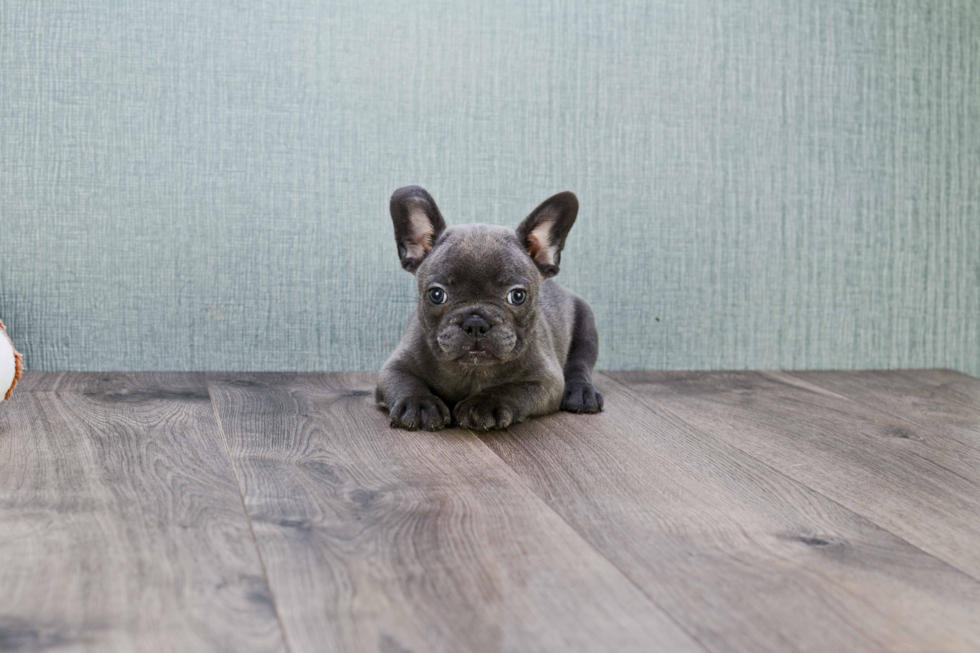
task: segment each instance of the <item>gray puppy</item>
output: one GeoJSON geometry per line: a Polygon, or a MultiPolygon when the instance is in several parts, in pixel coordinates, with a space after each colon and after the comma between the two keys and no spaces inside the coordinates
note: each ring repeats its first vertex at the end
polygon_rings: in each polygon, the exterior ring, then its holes
{"type": "Polygon", "coordinates": [[[578,200],[572,192],[558,193],[541,204],[514,230],[480,223],[447,228],[434,199],[419,186],[401,188],[392,195],[390,207],[401,266],[417,276],[419,299],[402,341],[380,371],[376,396],[378,403],[389,411],[393,428],[437,430],[452,424],[475,430],[502,429],[531,417],[564,410],[576,413],[597,413],[604,401],[592,384],[591,373],[598,353],[598,336],[591,309],[585,301],[549,279],[558,273],[561,250],[578,213],[578,200]]]}

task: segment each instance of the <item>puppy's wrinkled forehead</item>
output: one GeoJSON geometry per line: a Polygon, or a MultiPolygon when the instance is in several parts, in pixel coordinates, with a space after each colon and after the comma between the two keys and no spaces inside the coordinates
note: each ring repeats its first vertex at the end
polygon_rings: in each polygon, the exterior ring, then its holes
{"type": "Polygon", "coordinates": [[[532,283],[538,281],[539,273],[532,260],[520,243],[514,231],[505,227],[481,224],[455,226],[447,228],[434,245],[432,251],[419,270],[419,278],[444,277],[446,282],[480,281],[497,285],[515,282],[532,283]]]}

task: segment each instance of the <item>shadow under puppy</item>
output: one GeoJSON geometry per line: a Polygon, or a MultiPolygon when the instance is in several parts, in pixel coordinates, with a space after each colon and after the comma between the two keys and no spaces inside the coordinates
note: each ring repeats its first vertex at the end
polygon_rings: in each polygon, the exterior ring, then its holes
{"type": "Polygon", "coordinates": [[[475,430],[502,429],[529,418],[562,410],[578,413],[597,413],[604,401],[592,384],[591,373],[598,353],[598,336],[591,309],[585,301],[550,279],[558,272],[561,251],[578,212],[578,200],[572,192],[558,193],[541,204],[515,230],[483,224],[447,227],[433,198],[422,187],[410,186],[396,190],[389,203],[401,266],[417,276],[419,299],[402,341],[380,371],[376,396],[378,403],[389,411],[393,428],[437,430],[452,424],[475,430]]]}

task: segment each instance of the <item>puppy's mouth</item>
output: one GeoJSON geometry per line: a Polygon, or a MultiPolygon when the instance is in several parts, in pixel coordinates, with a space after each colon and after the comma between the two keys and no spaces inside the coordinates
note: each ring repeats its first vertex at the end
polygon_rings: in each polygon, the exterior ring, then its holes
{"type": "Polygon", "coordinates": [[[455,361],[464,365],[479,366],[490,365],[496,363],[498,359],[488,352],[481,349],[472,349],[455,359],[455,361]]]}

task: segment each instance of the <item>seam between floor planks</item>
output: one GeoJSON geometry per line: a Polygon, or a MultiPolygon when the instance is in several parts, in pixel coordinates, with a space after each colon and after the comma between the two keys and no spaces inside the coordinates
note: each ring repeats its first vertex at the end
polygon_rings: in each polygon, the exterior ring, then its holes
{"type": "MultiPolygon", "coordinates": [[[[627,384],[613,377],[609,373],[601,372],[602,377],[622,387],[635,397],[639,403],[645,407],[648,403],[670,414],[694,429],[706,434],[715,440],[733,447],[760,464],[789,481],[798,483],[848,512],[866,520],[927,556],[948,566],[972,581],[980,584],[980,578],[961,568],[960,565],[926,549],[914,543],[904,536],[897,533],[890,527],[884,524],[872,514],[866,514],[844,504],[838,499],[833,498],[804,480],[788,475],[763,459],[721,436],[716,435],[705,428],[692,422],[682,414],[674,410],[666,403],[658,402],[635,391],[627,384]]],[[[819,385],[821,391],[852,401],[836,392],[819,385]]],[[[913,422],[892,415],[892,417],[916,426],[913,422]]],[[[864,406],[861,402],[853,402],[859,405],[864,406]]],[[[765,375],[764,371],[755,373],[765,375]]],[[[799,381],[803,381],[795,377],[799,381]]]]}
{"type": "Polygon", "coordinates": [[[289,641],[289,637],[282,620],[275,591],[270,580],[264,557],[255,534],[254,526],[246,504],[239,470],[232,457],[224,428],[211,391],[211,383],[209,375],[205,373],[205,383],[208,393],[210,406],[215,417],[226,455],[236,483],[243,513],[247,521],[251,538],[261,567],[262,573],[269,591],[274,612],[283,639],[283,643],[287,653],[292,653],[292,648],[289,641]]]}

